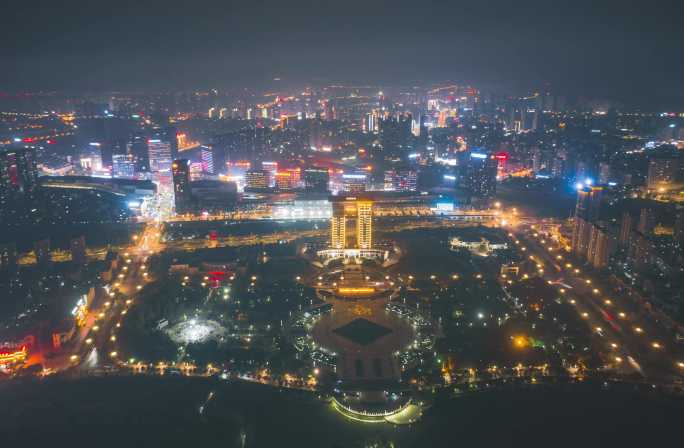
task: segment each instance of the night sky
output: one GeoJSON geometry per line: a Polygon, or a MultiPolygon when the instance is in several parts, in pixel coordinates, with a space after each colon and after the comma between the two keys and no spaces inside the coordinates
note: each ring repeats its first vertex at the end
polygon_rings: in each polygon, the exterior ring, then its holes
{"type": "Polygon", "coordinates": [[[542,1],[428,1],[424,0],[362,1],[203,1],[23,1],[8,2],[0,12],[0,90],[24,89],[149,89],[259,86],[278,76],[291,85],[332,82],[411,85],[451,80],[489,87],[542,88],[545,84],[562,93],[606,97],[645,107],[684,107],[684,6],[682,1],[657,0],[636,2],[607,0],[581,1],[550,0],[542,1]]]}

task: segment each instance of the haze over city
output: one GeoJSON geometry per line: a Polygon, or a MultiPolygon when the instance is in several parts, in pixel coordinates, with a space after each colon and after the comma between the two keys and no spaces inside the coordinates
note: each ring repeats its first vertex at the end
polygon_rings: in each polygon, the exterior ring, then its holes
{"type": "Polygon", "coordinates": [[[402,1],[23,2],[8,5],[0,15],[0,430],[4,441],[29,446],[186,446],[196,444],[236,447],[613,446],[661,446],[678,439],[684,389],[684,102],[681,2],[402,1]]]}

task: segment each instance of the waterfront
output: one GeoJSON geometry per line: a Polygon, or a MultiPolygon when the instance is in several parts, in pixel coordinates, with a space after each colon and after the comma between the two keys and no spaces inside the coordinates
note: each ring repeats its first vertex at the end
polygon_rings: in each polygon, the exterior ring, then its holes
{"type": "Polygon", "coordinates": [[[247,447],[295,446],[304,447],[346,447],[381,446],[409,447],[432,446],[626,446],[662,446],[678,437],[678,419],[684,409],[684,400],[642,387],[639,392],[634,385],[612,385],[606,388],[600,383],[553,385],[528,385],[470,392],[453,398],[437,397],[420,422],[414,425],[366,424],[348,420],[332,410],[330,405],[309,392],[273,388],[251,383],[171,377],[162,378],[134,377],[85,378],[78,381],[53,379],[0,383],[4,404],[0,412],[0,429],[6,442],[29,447],[42,446],[55,440],[71,440],[77,446],[184,446],[188,444],[233,447],[242,446],[242,435],[247,447]]]}

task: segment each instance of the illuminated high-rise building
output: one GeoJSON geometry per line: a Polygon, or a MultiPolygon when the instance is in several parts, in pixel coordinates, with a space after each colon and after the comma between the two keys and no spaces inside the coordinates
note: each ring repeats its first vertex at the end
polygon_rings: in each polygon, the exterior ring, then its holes
{"type": "Polygon", "coordinates": [[[349,174],[342,174],[343,189],[345,192],[354,193],[362,192],[366,191],[369,182],[368,176],[364,173],[353,173],[349,174]]]}
{"type": "Polygon", "coordinates": [[[200,151],[200,155],[201,163],[203,171],[211,174],[215,174],[215,169],[214,152],[212,147],[202,146],[200,151]]]}
{"type": "Polygon", "coordinates": [[[37,184],[38,176],[35,151],[33,148],[15,148],[4,151],[0,151],[0,203],[13,194],[31,192],[37,184]]]}
{"type": "Polygon", "coordinates": [[[614,238],[611,237],[605,228],[597,225],[592,225],[590,235],[586,258],[592,265],[595,269],[601,269],[607,266],[609,259],[614,247],[614,238]]]}
{"type": "Polygon", "coordinates": [[[170,144],[159,139],[148,139],[147,144],[148,144],[149,164],[151,173],[152,172],[168,171],[171,167],[172,157],[171,145],[170,144]]]}
{"type": "Polygon", "coordinates": [[[265,189],[269,187],[269,173],[264,170],[248,170],[245,174],[245,188],[255,190],[261,190],[265,189]]]}
{"type": "Polygon", "coordinates": [[[274,161],[262,161],[262,168],[267,174],[267,187],[274,187],[276,180],[276,174],[278,171],[278,163],[274,161]]]}
{"type": "Polygon", "coordinates": [[[295,179],[293,173],[289,170],[284,171],[279,171],[275,173],[275,187],[279,190],[283,191],[292,190],[296,188],[296,184],[295,179]]]}
{"type": "Polygon", "coordinates": [[[304,170],[304,183],[306,191],[317,192],[325,192],[329,190],[329,182],[330,178],[329,174],[328,169],[324,168],[308,168],[304,170]]]}
{"type": "Polygon", "coordinates": [[[476,201],[481,200],[486,201],[492,199],[496,192],[496,180],[498,165],[498,160],[495,155],[478,152],[471,152],[467,165],[466,164],[465,186],[470,194],[472,200],[476,201]]]}
{"type": "Polygon", "coordinates": [[[363,128],[364,132],[371,133],[376,133],[379,131],[380,115],[379,110],[374,110],[371,112],[366,114],[363,124],[363,128]]]}
{"type": "Polygon", "coordinates": [[[385,171],[384,178],[384,191],[397,191],[399,192],[416,191],[417,187],[417,174],[415,170],[407,169],[398,169],[392,170],[385,171]]]}
{"type": "Polygon", "coordinates": [[[135,171],[138,173],[148,173],[150,170],[148,146],[146,137],[141,133],[137,133],[132,136],[128,146],[128,152],[134,156],[135,164],[135,171]]]}
{"type": "Polygon", "coordinates": [[[608,184],[612,179],[612,172],[610,163],[606,162],[600,162],[598,171],[599,175],[598,184],[608,184]]]}
{"type": "Polygon", "coordinates": [[[113,154],[112,157],[112,177],[117,178],[133,178],[135,175],[136,163],[135,158],[133,154],[113,154]]]}
{"type": "Polygon", "coordinates": [[[290,173],[292,185],[293,185],[293,188],[298,188],[301,186],[302,178],[301,169],[299,168],[289,168],[286,170],[289,174],[290,173]]]}
{"type": "Polygon", "coordinates": [[[576,205],[575,215],[589,221],[594,221],[599,218],[603,194],[603,187],[597,186],[588,186],[579,189],[576,205]]]}
{"type": "Polygon", "coordinates": [[[636,229],[644,235],[650,235],[653,231],[655,227],[656,223],[656,219],[655,214],[653,209],[649,208],[642,208],[640,211],[639,221],[636,229]]]}
{"type": "Polygon", "coordinates": [[[189,161],[186,159],[179,159],[172,162],[172,172],[176,213],[183,214],[189,212],[191,208],[192,198],[190,186],[190,172],[189,161]]]}
{"type": "Polygon", "coordinates": [[[647,188],[653,190],[661,188],[668,188],[676,179],[679,169],[679,160],[674,157],[654,157],[649,162],[647,177],[647,188]]]}
{"type": "Polygon", "coordinates": [[[332,249],[372,249],[372,210],[373,202],[369,200],[352,198],[334,198],[332,205],[331,232],[331,239],[330,244],[332,249]]]}
{"type": "Polygon", "coordinates": [[[343,202],[335,201],[332,206],[331,231],[331,249],[346,249],[346,221],[345,206],[343,202]]]}
{"type": "Polygon", "coordinates": [[[625,249],[628,246],[631,233],[632,233],[634,223],[634,219],[629,212],[626,211],[622,213],[618,240],[618,244],[625,249]]]}
{"type": "Polygon", "coordinates": [[[372,201],[357,201],[356,205],[357,207],[357,247],[360,249],[372,249],[372,201]]]}
{"type": "Polygon", "coordinates": [[[593,229],[600,216],[600,212],[603,194],[603,187],[592,186],[588,186],[578,190],[578,194],[574,219],[572,239],[572,252],[581,257],[587,257],[589,252],[593,229]]]}

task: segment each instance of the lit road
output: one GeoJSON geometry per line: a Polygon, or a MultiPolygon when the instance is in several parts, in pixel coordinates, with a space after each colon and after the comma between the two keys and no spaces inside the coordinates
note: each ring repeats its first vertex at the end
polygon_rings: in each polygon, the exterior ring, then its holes
{"type": "Polygon", "coordinates": [[[533,261],[538,263],[538,274],[558,288],[560,294],[577,308],[578,313],[587,323],[594,336],[595,346],[604,348],[600,352],[607,366],[614,367],[617,372],[629,374],[637,372],[643,375],[646,379],[661,382],[681,381],[684,371],[680,363],[682,359],[681,352],[670,332],[659,325],[638,305],[630,299],[617,296],[604,280],[586,272],[550,237],[539,232],[539,226],[532,225],[512,232],[512,238],[520,251],[533,261]]]}
{"type": "Polygon", "coordinates": [[[81,336],[77,342],[76,347],[69,357],[72,365],[80,363],[81,367],[85,369],[92,369],[95,363],[94,359],[100,359],[98,367],[109,365],[116,365],[118,355],[116,340],[117,329],[121,326],[121,322],[134,302],[135,296],[145,283],[151,280],[146,262],[149,255],[163,250],[161,239],[161,226],[148,223],[142,233],[133,237],[133,244],[125,252],[121,253],[116,267],[112,273],[113,278],[106,288],[100,290],[91,307],[86,323],[80,330],[81,336]],[[98,353],[97,358],[92,353],[98,353]]]}

